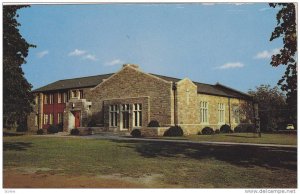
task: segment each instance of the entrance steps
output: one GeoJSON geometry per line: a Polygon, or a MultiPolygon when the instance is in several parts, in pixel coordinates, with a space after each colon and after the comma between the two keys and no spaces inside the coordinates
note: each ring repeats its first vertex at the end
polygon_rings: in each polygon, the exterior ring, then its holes
{"type": "Polygon", "coordinates": [[[93,134],[95,134],[105,136],[130,136],[130,132],[126,131],[114,131],[116,132],[112,131],[103,131],[101,132],[97,132],[93,134]]]}

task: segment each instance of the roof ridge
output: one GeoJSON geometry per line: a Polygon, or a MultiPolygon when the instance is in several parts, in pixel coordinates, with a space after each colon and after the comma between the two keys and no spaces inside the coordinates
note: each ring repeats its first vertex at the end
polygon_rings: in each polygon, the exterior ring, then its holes
{"type": "Polygon", "coordinates": [[[54,82],[53,83],[60,81],[71,80],[78,79],[87,78],[100,76],[111,75],[115,73],[108,73],[106,74],[92,75],[91,76],[77,77],[73,78],[61,79],[54,82]]]}

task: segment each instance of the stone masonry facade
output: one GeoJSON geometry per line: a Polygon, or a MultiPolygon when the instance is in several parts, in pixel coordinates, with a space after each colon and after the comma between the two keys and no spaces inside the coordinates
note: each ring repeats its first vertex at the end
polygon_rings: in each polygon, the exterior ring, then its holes
{"type": "Polygon", "coordinates": [[[30,130],[35,131],[39,128],[44,128],[52,124],[57,124],[60,120],[63,126],[62,131],[69,131],[74,128],[91,128],[96,127],[100,128],[104,131],[112,131],[117,132],[125,131],[129,132],[135,129],[140,129],[145,136],[151,136],[163,135],[164,131],[170,127],[176,125],[180,126],[183,130],[185,134],[196,134],[205,127],[210,127],[215,130],[220,128],[224,124],[230,125],[232,129],[241,124],[252,124],[254,119],[253,102],[249,96],[232,89],[231,93],[224,93],[224,90],[218,86],[211,86],[206,90],[201,88],[209,86],[194,82],[187,78],[181,79],[172,78],[145,73],[137,65],[129,64],[125,64],[118,72],[104,77],[84,78],[57,82],[33,92],[36,96],[36,104],[33,111],[28,117],[28,126],[30,130]],[[57,94],[52,97],[52,110],[44,101],[50,93],[57,94]],[[152,127],[148,124],[154,121],[160,126],[152,127]],[[76,84],[81,86],[86,82],[85,87],[74,88],[76,84]],[[65,87],[69,84],[70,88],[60,88],[62,84],[65,87]],[[50,122],[46,112],[53,120],[50,122]],[[90,126],[91,122],[95,126],[90,126]],[[215,90],[210,92],[209,89],[215,90]],[[66,95],[65,99],[61,98],[66,95]]]}

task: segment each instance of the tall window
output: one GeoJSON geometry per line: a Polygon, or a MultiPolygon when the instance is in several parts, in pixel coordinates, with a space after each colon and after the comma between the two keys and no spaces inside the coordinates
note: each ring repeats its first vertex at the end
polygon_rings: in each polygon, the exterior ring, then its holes
{"type": "Polygon", "coordinates": [[[57,118],[57,124],[59,124],[63,122],[63,114],[62,113],[58,113],[57,118]]]}
{"type": "Polygon", "coordinates": [[[128,129],[129,127],[129,113],[130,105],[128,104],[123,104],[122,107],[122,128],[124,129],[128,129]]]}
{"type": "Polygon", "coordinates": [[[44,104],[48,104],[48,94],[45,94],[44,97],[44,104]]]}
{"type": "Polygon", "coordinates": [[[218,103],[218,119],[219,123],[223,123],[221,124],[225,123],[225,107],[223,103],[218,103]]]}
{"type": "Polygon", "coordinates": [[[46,114],[44,114],[44,125],[48,124],[48,115],[46,114]]]}
{"type": "Polygon", "coordinates": [[[57,99],[57,103],[61,103],[62,102],[61,97],[62,99],[62,95],[59,91],[57,99]]]}
{"type": "Polygon", "coordinates": [[[35,98],[35,105],[38,105],[39,99],[39,95],[36,95],[35,98]]]}
{"type": "Polygon", "coordinates": [[[67,93],[65,91],[63,94],[63,103],[65,103],[69,100],[67,98],[67,93]]]}
{"type": "Polygon", "coordinates": [[[134,127],[138,127],[142,126],[142,104],[134,104],[133,107],[133,125],[134,127]]]}
{"type": "Polygon", "coordinates": [[[236,123],[240,123],[240,110],[238,105],[234,105],[233,108],[233,112],[234,116],[233,114],[235,122],[236,123]]]}
{"type": "Polygon", "coordinates": [[[110,115],[109,113],[110,117],[109,119],[110,121],[110,127],[116,127],[117,125],[117,117],[118,105],[110,105],[110,115]]]}
{"type": "Polygon", "coordinates": [[[76,90],[72,90],[72,96],[73,98],[77,97],[77,91],[76,90]]]}
{"type": "Polygon", "coordinates": [[[208,102],[202,101],[200,103],[200,122],[203,123],[208,123],[208,102]]]}
{"type": "Polygon", "coordinates": [[[83,90],[79,90],[80,99],[83,99],[83,90]]]}
{"type": "Polygon", "coordinates": [[[53,104],[53,94],[49,94],[49,104],[53,104]]]}
{"type": "Polygon", "coordinates": [[[53,115],[54,114],[49,114],[49,124],[52,125],[53,123],[53,118],[54,120],[53,115]]]}
{"type": "Polygon", "coordinates": [[[34,121],[36,127],[37,125],[38,127],[38,115],[36,113],[34,121]]]}

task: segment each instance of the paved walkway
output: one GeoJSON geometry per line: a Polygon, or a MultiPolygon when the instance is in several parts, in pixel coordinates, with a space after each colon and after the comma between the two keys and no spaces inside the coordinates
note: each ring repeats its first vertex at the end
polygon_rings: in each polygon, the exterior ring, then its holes
{"type": "Polygon", "coordinates": [[[133,141],[137,141],[156,142],[161,142],[186,143],[204,145],[224,145],[249,146],[268,147],[287,148],[297,148],[297,145],[290,145],[270,144],[266,144],[248,143],[244,143],[224,142],[220,142],[200,141],[184,140],[172,139],[144,138],[134,138],[130,137],[113,135],[107,134],[93,134],[95,135],[85,136],[80,136],[80,137],[88,139],[103,139],[118,140],[133,141]]]}

